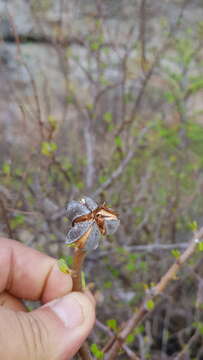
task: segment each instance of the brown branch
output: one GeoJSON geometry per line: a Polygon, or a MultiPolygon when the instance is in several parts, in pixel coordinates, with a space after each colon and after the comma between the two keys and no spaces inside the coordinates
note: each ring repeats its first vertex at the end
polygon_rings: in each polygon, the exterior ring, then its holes
{"type": "Polygon", "coordinates": [[[187,260],[195,251],[197,245],[203,237],[203,226],[195,235],[188,245],[186,249],[169,269],[165,275],[161,279],[159,283],[147,293],[142,303],[138,309],[126,323],[125,325],[118,334],[118,335],[111,339],[110,340],[108,347],[106,347],[106,351],[105,360],[111,360],[116,359],[118,352],[125,341],[126,337],[143,321],[147,314],[148,314],[153,310],[149,308],[148,303],[149,300],[156,300],[157,296],[162,294],[170,282],[175,278],[177,273],[181,267],[187,260]]]}
{"type": "Polygon", "coordinates": [[[145,72],[146,64],[146,27],[146,0],[141,0],[140,9],[140,33],[141,51],[141,66],[143,71],[145,72]]]}
{"type": "MultiPolygon", "coordinates": [[[[192,346],[193,348],[196,342],[197,343],[201,337],[201,333],[197,327],[196,329],[192,336],[186,342],[185,333],[185,332],[183,328],[182,340],[181,338],[180,333],[178,337],[180,342],[182,346],[182,350],[175,356],[174,360],[183,360],[187,357],[189,358],[192,346]]],[[[195,307],[196,307],[195,322],[199,323],[201,311],[202,297],[202,292],[203,280],[194,270],[192,271],[199,283],[198,282],[197,297],[195,307]]],[[[198,358],[198,355],[195,356],[198,358]]],[[[191,328],[189,331],[191,332],[191,328]]]]}
{"type": "MultiPolygon", "coordinates": [[[[81,292],[83,290],[82,283],[81,271],[84,260],[86,255],[86,251],[82,250],[84,249],[76,248],[75,250],[73,262],[73,270],[72,274],[73,286],[73,291],[79,291],[81,292]]],[[[82,360],[91,360],[92,358],[87,344],[85,341],[81,347],[79,351],[79,354],[82,360]]]]}
{"type": "Polygon", "coordinates": [[[192,337],[190,339],[180,352],[174,359],[175,360],[184,360],[185,358],[185,356],[187,352],[191,347],[193,343],[194,344],[197,341],[200,336],[199,330],[196,330],[192,337]]]}
{"type": "Polygon", "coordinates": [[[86,159],[87,161],[85,173],[85,181],[87,189],[91,189],[94,183],[95,173],[95,154],[94,156],[95,138],[94,133],[92,130],[92,125],[90,119],[86,119],[86,124],[85,124],[83,132],[84,136],[84,140],[86,151],[86,159]]]}
{"type": "Polygon", "coordinates": [[[76,109],[79,113],[83,119],[84,123],[83,130],[84,141],[86,154],[86,159],[87,161],[85,175],[85,181],[87,189],[89,189],[93,186],[95,174],[95,156],[94,152],[95,142],[95,137],[92,126],[92,119],[90,114],[89,114],[87,109],[83,110],[84,106],[81,105],[79,100],[76,94],[72,94],[73,96],[73,103],[76,109]]]}
{"type": "Polygon", "coordinates": [[[145,127],[141,130],[139,135],[132,144],[129,151],[126,156],[121,162],[117,168],[118,169],[115,169],[109,178],[96,190],[92,196],[95,197],[96,197],[99,195],[112,184],[112,182],[116,180],[119,176],[121,176],[125,168],[129,163],[134,156],[136,151],[138,148],[140,144],[140,140],[142,140],[145,135],[149,130],[152,126],[151,123],[150,125],[145,127]]]}
{"type": "Polygon", "coordinates": [[[7,8],[7,13],[9,21],[10,26],[11,26],[16,45],[17,51],[17,56],[18,60],[25,68],[30,78],[31,83],[32,87],[37,110],[37,120],[39,128],[40,138],[41,136],[41,141],[45,138],[44,129],[44,124],[42,118],[42,114],[40,101],[39,97],[36,83],[34,78],[27,63],[23,60],[23,58],[20,45],[21,43],[16,27],[13,17],[10,13],[8,9],[7,8]]]}
{"type": "Polygon", "coordinates": [[[71,179],[67,171],[65,170],[64,169],[62,165],[58,159],[57,159],[55,154],[53,152],[50,165],[51,166],[55,165],[63,175],[67,182],[71,183],[71,179]]]}
{"type": "MultiPolygon", "coordinates": [[[[134,251],[136,252],[140,251],[142,252],[146,252],[151,253],[149,252],[164,251],[169,251],[175,249],[180,249],[185,250],[183,249],[187,248],[188,244],[187,242],[181,242],[179,243],[172,243],[164,244],[158,243],[143,245],[136,245],[124,246],[124,250],[130,252],[134,251]]],[[[115,251],[110,251],[113,252],[115,251]]],[[[109,251],[108,252],[109,254],[109,251]]]]}
{"type": "Polygon", "coordinates": [[[8,234],[10,238],[14,238],[12,229],[10,225],[8,212],[6,206],[4,199],[0,197],[0,206],[2,210],[2,216],[7,228],[8,234]]]}
{"type": "Polygon", "coordinates": [[[155,69],[159,64],[164,54],[170,46],[174,33],[177,31],[180,26],[183,15],[186,7],[189,3],[192,0],[185,0],[182,6],[179,14],[175,23],[171,28],[166,40],[163,44],[160,49],[158,49],[153,61],[148,71],[146,72],[141,84],[141,87],[138,94],[128,119],[122,122],[122,123],[118,128],[116,132],[116,135],[120,135],[124,129],[128,126],[130,127],[132,124],[137,114],[139,109],[148,84],[153,74],[155,69]]]}
{"type": "MultiPolygon", "coordinates": [[[[96,326],[101,330],[107,334],[107,335],[111,337],[113,336],[113,332],[105,325],[97,319],[96,320],[96,326]]],[[[131,360],[140,360],[140,358],[125,344],[123,344],[122,347],[123,349],[131,360]]]]}

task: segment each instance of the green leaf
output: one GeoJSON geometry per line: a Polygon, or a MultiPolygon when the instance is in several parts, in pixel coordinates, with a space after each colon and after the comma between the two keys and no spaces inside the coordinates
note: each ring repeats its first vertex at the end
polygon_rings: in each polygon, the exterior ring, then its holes
{"type": "Polygon", "coordinates": [[[42,143],[41,146],[41,153],[46,156],[51,156],[57,149],[57,144],[53,142],[48,142],[46,141],[42,143]]]}
{"type": "Polygon", "coordinates": [[[109,123],[107,130],[108,132],[112,132],[114,130],[115,126],[112,122],[110,125],[109,123]]]}
{"type": "Polygon", "coordinates": [[[100,175],[99,178],[99,183],[102,184],[107,180],[107,176],[104,175],[100,175]]]}
{"type": "Polygon", "coordinates": [[[128,104],[128,103],[133,102],[134,99],[132,93],[129,92],[129,93],[124,94],[124,98],[123,96],[124,102],[128,104]]]}
{"type": "Polygon", "coordinates": [[[192,231],[196,231],[198,227],[198,225],[196,221],[191,221],[193,222],[189,223],[189,227],[192,231]]]}
{"type": "Polygon", "coordinates": [[[136,267],[136,265],[133,261],[129,261],[126,266],[126,267],[129,272],[135,271],[136,267]]]}
{"type": "Polygon", "coordinates": [[[145,329],[144,325],[142,323],[141,325],[137,327],[134,331],[134,334],[137,335],[143,333],[144,333],[145,329]]]}
{"type": "Polygon", "coordinates": [[[67,57],[72,57],[73,53],[73,49],[71,47],[68,47],[67,51],[66,49],[66,53],[67,57]]]}
{"type": "Polygon", "coordinates": [[[66,159],[62,161],[62,165],[64,170],[70,170],[72,168],[72,164],[70,160],[66,159]]]}
{"type": "Polygon", "coordinates": [[[96,358],[97,359],[102,359],[104,358],[104,354],[98,347],[95,343],[93,343],[90,348],[90,349],[92,353],[96,358]]]}
{"type": "Polygon", "coordinates": [[[59,266],[60,271],[66,274],[67,274],[71,271],[70,270],[66,262],[63,258],[60,258],[57,262],[58,264],[58,268],[59,266]]]}
{"type": "Polygon", "coordinates": [[[177,260],[179,258],[181,254],[179,250],[175,249],[174,248],[171,252],[171,253],[177,260]]]}
{"type": "Polygon", "coordinates": [[[51,115],[48,116],[48,121],[54,131],[57,127],[57,121],[55,117],[51,115]]]}
{"type": "Polygon", "coordinates": [[[68,104],[73,104],[74,102],[74,97],[71,93],[70,95],[67,95],[66,100],[68,104]]]}
{"type": "Polygon", "coordinates": [[[86,108],[90,111],[92,111],[94,107],[95,106],[91,103],[87,103],[89,104],[86,104],[86,108]]]}
{"type": "Polygon", "coordinates": [[[67,243],[64,245],[70,248],[73,248],[77,246],[77,242],[75,243],[76,242],[68,244],[67,243]]]}
{"type": "Polygon", "coordinates": [[[198,249],[200,252],[203,251],[203,242],[199,242],[198,245],[198,249]]]}
{"type": "Polygon", "coordinates": [[[198,330],[202,336],[203,334],[203,322],[194,322],[193,325],[197,330],[198,328],[198,330]]]}
{"type": "Polygon", "coordinates": [[[141,257],[142,256],[138,253],[132,253],[134,254],[129,254],[128,256],[130,260],[135,261],[141,257]]]}
{"type": "Polygon", "coordinates": [[[120,246],[119,248],[119,246],[115,248],[115,250],[117,253],[122,255],[126,253],[126,249],[125,251],[124,247],[120,246]]]}
{"type": "Polygon", "coordinates": [[[19,226],[24,224],[25,218],[23,215],[16,215],[15,217],[10,220],[10,225],[12,229],[14,229],[18,227],[19,226]]]}
{"type": "Polygon", "coordinates": [[[193,152],[197,153],[202,159],[203,149],[203,126],[193,121],[188,122],[186,128],[186,132],[187,136],[190,141],[190,148],[193,152]]]}
{"type": "Polygon", "coordinates": [[[99,77],[100,83],[100,84],[105,86],[110,85],[110,81],[106,78],[104,77],[106,76],[102,75],[99,77]]]}
{"type": "Polygon", "coordinates": [[[110,123],[112,120],[112,113],[110,112],[105,112],[103,116],[104,121],[108,123],[110,123]]]}
{"type": "Polygon", "coordinates": [[[103,46],[105,47],[101,47],[103,48],[101,49],[104,54],[107,55],[109,54],[110,50],[110,48],[106,46],[107,47],[103,46]]]}
{"type": "Polygon", "coordinates": [[[113,284],[112,285],[112,281],[108,281],[104,282],[104,288],[108,289],[112,288],[113,284]]]}
{"type": "Polygon", "coordinates": [[[146,306],[149,311],[153,310],[155,305],[153,300],[151,299],[146,302],[146,306]]]}
{"type": "Polygon", "coordinates": [[[119,275],[120,274],[118,269],[112,266],[108,266],[108,268],[111,273],[114,277],[118,277],[119,275]]]}
{"type": "Polygon", "coordinates": [[[148,269],[148,263],[145,261],[140,261],[139,266],[139,268],[143,271],[147,271],[148,269]]]}
{"type": "Polygon", "coordinates": [[[175,96],[174,95],[171,91],[166,91],[164,94],[165,99],[166,99],[169,104],[173,104],[176,100],[175,96]]]}
{"type": "Polygon", "coordinates": [[[194,93],[202,89],[203,87],[203,78],[199,77],[195,77],[197,78],[193,78],[187,90],[190,93],[194,93]]]}
{"type": "Polygon", "coordinates": [[[85,289],[86,287],[86,283],[84,270],[83,272],[82,270],[81,275],[82,289],[85,289]]]}
{"type": "Polygon", "coordinates": [[[15,168],[14,170],[16,175],[18,176],[22,176],[24,173],[23,169],[19,168],[15,168]]]}
{"type": "Polygon", "coordinates": [[[114,139],[114,141],[117,147],[121,148],[123,143],[122,144],[122,140],[120,136],[116,136],[114,139]]]}
{"type": "Polygon", "coordinates": [[[81,190],[84,188],[84,183],[81,181],[80,181],[75,184],[78,189],[81,190]]]}
{"type": "Polygon", "coordinates": [[[117,331],[118,327],[117,329],[117,323],[116,319],[108,319],[106,323],[109,328],[115,331],[117,331]]]}
{"type": "Polygon", "coordinates": [[[73,264],[73,256],[69,255],[68,254],[65,258],[66,263],[69,267],[70,266],[73,264]]]}
{"type": "Polygon", "coordinates": [[[100,43],[96,41],[94,43],[93,41],[90,45],[91,50],[93,51],[97,51],[99,49],[100,45],[100,43]]]}
{"type": "Polygon", "coordinates": [[[11,169],[11,167],[9,163],[4,163],[2,166],[2,168],[3,174],[8,175],[10,175],[11,169]]]}
{"type": "Polygon", "coordinates": [[[129,334],[126,339],[127,344],[130,344],[134,342],[135,336],[136,335],[130,334],[129,334]]]}

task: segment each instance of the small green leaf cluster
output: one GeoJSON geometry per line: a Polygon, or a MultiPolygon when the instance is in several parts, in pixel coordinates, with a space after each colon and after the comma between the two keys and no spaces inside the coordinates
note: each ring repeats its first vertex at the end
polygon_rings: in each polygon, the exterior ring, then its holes
{"type": "Polygon", "coordinates": [[[199,332],[203,337],[203,322],[199,321],[198,322],[194,322],[193,325],[199,332]]]}
{"type": "Polygon", "coordinates": [[[108,319],[106,322],[107,326],[111,329],[116,332],[117,330],[118,332],[118,327],[116,319],[108,319]]]}
{"type": "Polygon", "coordinates": [[[57,144],[53,142],[44,141],[43,143],[42,141],[41,149],[41,153],[45,156],[51,156],[55,151],[56,153],[57,148],[57,144]]]}
{"type": "Polygon", "coordinates": [[[25,216],[21,214],[17,214],[19,215],[15,215],[10,221],[10,225],[13,230],[17,228],[21,225],[24,225],[25,220],[25,216]]]}
{"type": "Polygon", "coordinates": [[[178,249],[173,249],[171,252],[172,255],[177,259],[180,257],[181,253],[178,249]]]}
{"type": "Polygon", "coordinates": [[[98,348],[97,344],[93,343],[90,348],[92,353],[96,358],[97,359],[103,359],[104,357],[104,353],[98,348]]]}

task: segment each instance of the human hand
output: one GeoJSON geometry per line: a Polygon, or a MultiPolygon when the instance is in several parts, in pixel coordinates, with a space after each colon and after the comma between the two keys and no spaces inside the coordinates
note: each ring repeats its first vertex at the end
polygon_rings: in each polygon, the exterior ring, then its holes
{"type": "Polygon", "coordinates": [[[72,288],[72,280],[70,276],[59,271],[56,260],[44,254],[23,245],[16,241],[3,238],[0,238],[0,359],[5,360],[66,360],[71,359],[78,350],[91,330],[95,320],[94,309],[94,301],[88,296],[81,293],[74,292],[70,293],[72,288]],[[28,312],[20,299],[39,300],[45,305],[31,312],[28,312]]]}

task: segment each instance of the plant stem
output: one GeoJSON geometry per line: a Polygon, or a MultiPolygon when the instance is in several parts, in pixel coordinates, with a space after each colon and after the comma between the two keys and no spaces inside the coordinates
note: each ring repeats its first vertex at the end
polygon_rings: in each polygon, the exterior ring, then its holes
{"type": "MultiPolygon", "coordinates": [[[[86,254],[86,251],[80,248],[76,248],[74,253],[73,266],[72,281],[73,279],[73,291],[79,291],[81,292],[83,290],[82,285],[82,279],[81,275],[82,265],[83,265],[86,254]]],[[[82,360],[92,360],[92,359],[87,342],[84,342],[79,351],[79,354],[82,360]]]]}
{"type": "Polygon", "coordinates": [[[73,291],[82,291],[82,279],[81,275],[82,265],[83,265],[86,254],[86,251],[82,250],[84,249],[76,248],[74,253],[73,266],[72,281],[73,279],[73,291]]]}

